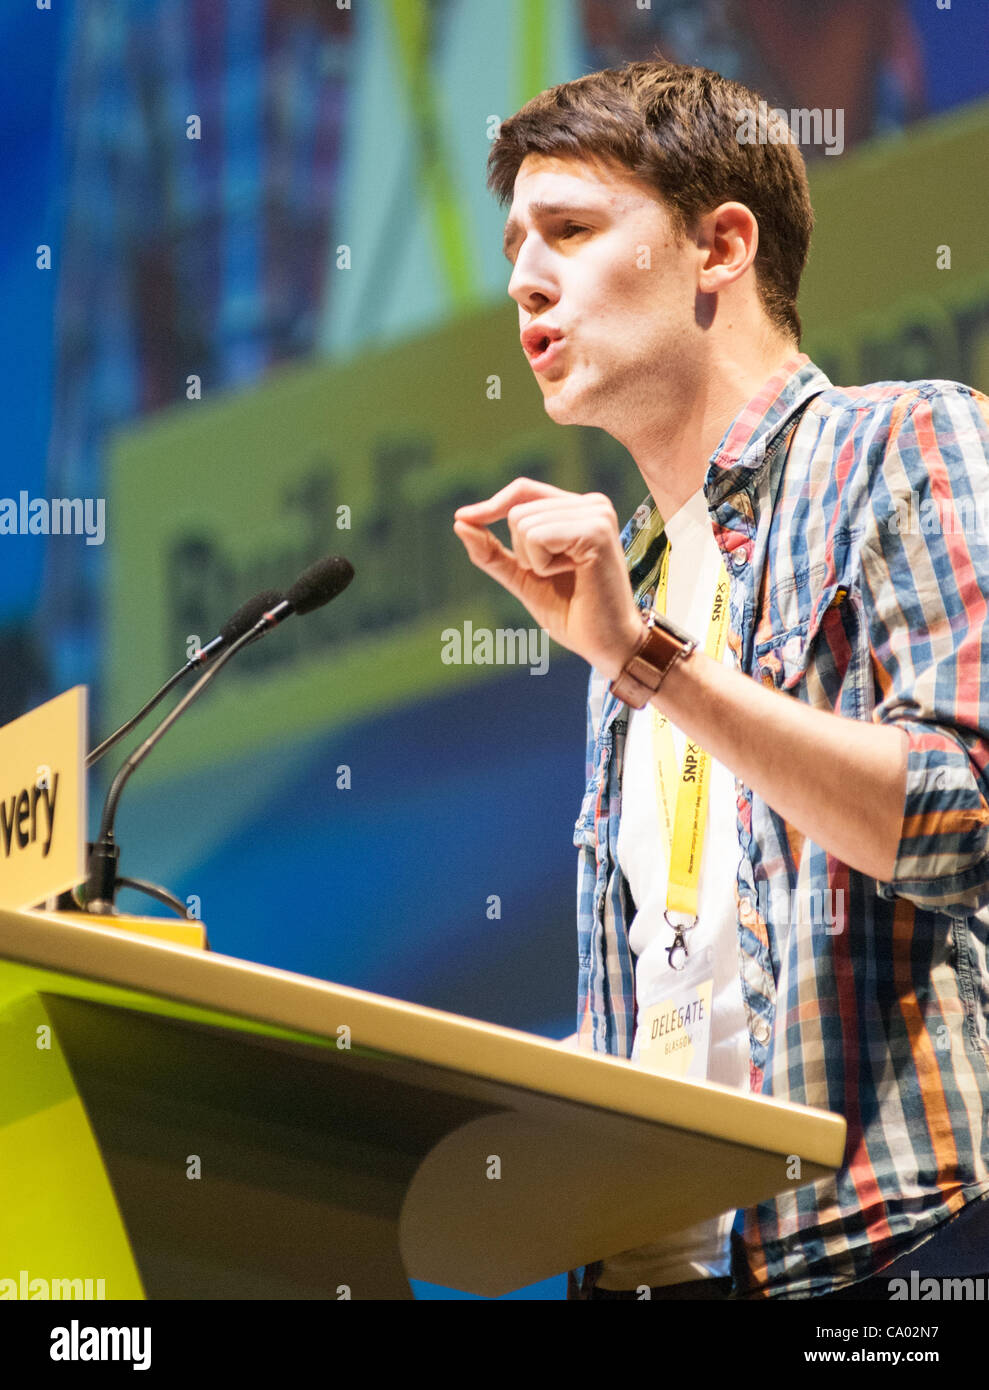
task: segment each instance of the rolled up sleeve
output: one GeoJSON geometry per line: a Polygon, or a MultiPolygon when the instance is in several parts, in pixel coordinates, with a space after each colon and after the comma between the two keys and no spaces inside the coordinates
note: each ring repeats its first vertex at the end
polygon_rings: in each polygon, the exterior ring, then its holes
{"type": "Polygon", "coordinates": [[[861,549],[863,602],[878,698],[871,719],[904,729],[908,740],[907,776],[900,837],[892,880],[878,887],[884,897],[902,896],[920,906],[953,915],[972,914],[989,903],[989,627],[989,399],[959,384],[931,383],[895,405],[889,435],[871,474],[867,527],[861,549]]]}

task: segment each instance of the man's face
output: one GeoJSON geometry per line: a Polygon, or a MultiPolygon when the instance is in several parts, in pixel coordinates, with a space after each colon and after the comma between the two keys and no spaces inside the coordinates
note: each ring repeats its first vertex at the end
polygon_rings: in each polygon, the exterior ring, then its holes
{"type": "Polygon", "coordinates": [[[657,388],[675,388],[697,354],[700,332],[695,317],[697,245],[676,243],[669,213],[654,190],[625,169],[535,154],[524,159],[515,181],[513,202],[506,227],[506,253],[513,266],[508,292],[519,305],[520,334],[556,330],[562,337],[540,356],[538,343],[527,343],[527,356],[541,388],[547,413],[557,422],[600,426],[621,438],[631,410],[639,415],[639,426],[646,424],[657,388]]]}

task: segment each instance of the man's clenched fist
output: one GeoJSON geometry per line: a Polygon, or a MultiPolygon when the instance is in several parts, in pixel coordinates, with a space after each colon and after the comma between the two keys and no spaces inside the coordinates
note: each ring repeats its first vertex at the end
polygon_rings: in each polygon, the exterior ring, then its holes
{"type": "Polygon", "coordinates": [[[522,602],[538,625],[560,644],[583,657],[610,680],[615,679],[640,642],[642,622],[634,602],[614,509],[609,499],[601,493],[577,494],[526,478],[518,478],[485,501],[456,509],[454,528],[474,565],[493,577],[522,602]],[[508,520],[512,549],[506,549],[486,527],[503,518],[508,520]]]}

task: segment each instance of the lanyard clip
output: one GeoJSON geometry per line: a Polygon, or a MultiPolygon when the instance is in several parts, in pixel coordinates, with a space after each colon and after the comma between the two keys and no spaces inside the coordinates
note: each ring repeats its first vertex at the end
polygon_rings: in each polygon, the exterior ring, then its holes
{"type": "Polygon", "coordinates": [[[676,971],[682,971],[685,967],[688,954],[684,933],[695,927],[697,920],[696,916],[690,922],[678,923],[671,921],[668,910],[664,910],[664,917],[674,934],[674,940],[671,946],[666,948],[669,966],[676,971]]]}

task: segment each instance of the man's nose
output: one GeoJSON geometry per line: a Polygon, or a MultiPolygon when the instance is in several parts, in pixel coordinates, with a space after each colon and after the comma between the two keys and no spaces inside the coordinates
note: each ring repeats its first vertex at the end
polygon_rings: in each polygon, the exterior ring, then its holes
{"type": "Polygon", "coordinates": [[[559,285],[551,266],[548,249],[539,239],[530,235],[519,250],[508,286],[508,293],[522,309],[533,312],[555,301],[559,295],[559,285]]]}

